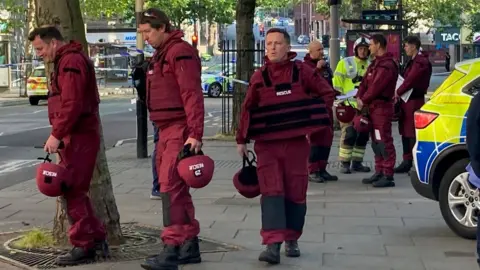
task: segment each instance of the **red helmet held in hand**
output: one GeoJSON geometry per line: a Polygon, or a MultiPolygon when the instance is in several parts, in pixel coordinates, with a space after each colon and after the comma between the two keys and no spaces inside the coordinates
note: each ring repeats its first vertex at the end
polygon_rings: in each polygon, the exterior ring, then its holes
{"type": "Polygon", "coordinates": [[[343,123],[350,123],[354,118],[356,113],[356,109],[352,106],[350,104],[346,104],[343,102],[336,106],[336,108],[335,113],[338,120],[343,123]]]}
{"type": "Polygon", "coordinates": [[[39,165],[38,164],[36,175],[36,181],[38,189],[41,193],[47,196],[52,197],[56,197],[61,196],[70,188],[72,184],[73,178],[72,172],[68,169],[62,166],[57,164],[51,163],[52,160],[49,158],[49,154],[44,158],[38,158],[45,161],[39,165]]]}
{"type": "Polygon", "coordinates": [[[251,160],[249,160],[248,156],[244,156],[243,161],[243,165],[242,169],[235,174],[233,178],[233,183],[239,194],[247,198],[254,198],[260,195],[260,189],[258,180],[257,169],[253,164],[256,160],[254,153],[252,151],[248,151],[249,155],[251,153],[253,156],[251,160]]]}
{"type": "Polygon", "coordinates": [[[353,126],[356,131],[362,133],[370,132],[372,127],[372,125],[371,121],[367,115],[359,114],[358,114],[354,117],[353,122],[353,126]]]}
{"type": "Polygon", "coordinates": [[[215,167],[214,162],[211,158],[203,154],[202,150],[199,153],[195,154],[190,150],[191,145],[187,144],[184,148],[179,154],[178,159],[180,160],[177,166],[177,170],[180,176],[185,182],[189,187],[198,189],[207,186],[210,182],[212,180],[215,167]]]}

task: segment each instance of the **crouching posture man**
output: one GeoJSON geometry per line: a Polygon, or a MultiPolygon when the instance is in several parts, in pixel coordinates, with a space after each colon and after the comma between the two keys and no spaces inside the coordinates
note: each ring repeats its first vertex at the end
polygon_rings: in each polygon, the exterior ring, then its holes
{"type": "Polygon", "coordinates": [[[252,75],[241,112],[241,118],[236,137],[238,151],[241,157],[247,154],[246,143],[251,139],[255,141],[254,149],[257,155],[257,171],[261,195],[262,221],[262,228],[260,233],[267,248],[259,256],[260,261],[276,264],[280,263],[280,247],[284,241],[286,256],[293,257],[301,256],[297,241],[301,235],[305,221],[306,209],[306,194],[308,183],[308,161],[310,149],[306,136],[325,127],[331,127],[330,113],[335,95],[334,91],[319,74],[299,61],[291,61],[297,54],[290,51],[290,38],[286,30],[273,28],[267,32],[266,39],[267,56],[265,65],[252,75]]]}
{"type": "Polygon", "coordinates": [[[57,258],[57,264],[63,266],[81,264],[95,259],[97,246],[101,245],[105,246],[106,233],[103,225],[95,215],[88,194],[100,144],[99,124],[99,98],[95,75],[94,67],[90,60],[82,51],[82,45],[75,42],[66,43],[58,29],[54,27],[44,27],[35,29],[29,34],[29,38],[38,56],[42,57],[45,63],[54,63],[54,71],[51,76],[49,92],[48,107],[49,120],[52,127],[52,132],[45,145],[45,152],[60,154],[60,165],[68,167],[75,178],[72,182],[75,184],[63,195],[66,202],[67,213],[71,226],[68,233],[70,241],[74,247],[68,254],[57,258]],[[59,147],[63,140],[64,147],[60,151],[59,147]]]}
{"type": "Polygon", "coordinates": [[[156,166],[159,174],[162,203],[164,229],[161,236],[165,246],[158,256],[147,259],[141,266],[145,269],[177,270],[178,264],[197,263],[201,262],[198,235],[200,230],[199,223],[195,218],[195,211],[188,186],[179,175],[177,169],[179,152],[189,143],[193,152],[199,153],[201,149],[204,126],[204,101],[201,86],[201,64],[198,51],[182,39],[184,33],[178,30],[173,30],[168,17],[163,11],[151,8],[141,14],[139,29],[143,34],[143,38],[156,50],[147,69],[147,106],[150,114],[150,118],[160,130],[161,135],[157,144],[156,166]]]}

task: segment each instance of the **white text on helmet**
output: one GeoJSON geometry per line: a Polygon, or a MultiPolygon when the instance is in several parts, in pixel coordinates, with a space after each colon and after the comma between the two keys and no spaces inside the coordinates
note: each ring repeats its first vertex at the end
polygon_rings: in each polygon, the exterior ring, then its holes
{"type": "Polygon", "coordinates": [[[44,176],[55,177],[58,175],[56,174],[58,173],[54,172],[43,170],[43,173],[42,173],[44,176]]]}
{"type": "Polygon", "coordinates": [[[200,164],[191,165],[189,166],[189,170],[197,170],[203,168],[204,168],[204,164],[202,163],[198,163],[200,164]]]}
{"type": "Polygon", "coordinates": [[[289,95],[291,94],[291,90],[284,90],[286,91],[282,91],[276,92],[276,95],[279,96],[289,95]]]}

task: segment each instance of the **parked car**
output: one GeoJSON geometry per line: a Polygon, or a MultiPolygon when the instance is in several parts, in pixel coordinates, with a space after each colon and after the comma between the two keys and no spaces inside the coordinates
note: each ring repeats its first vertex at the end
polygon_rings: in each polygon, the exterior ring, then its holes
{"type": "Polygon", "coordinates": [[[309,44],[310,42],[310,38],[306,35],[300,35],[299,37],[298,35],[297,42],[299,44],[309,44]]]}
{"type": "MultiPolygon", "coordinates": [[[[236,63],[230,63],[227,65],[217,64],[207,67],[202,70],[201,80],[203,93],[210,97],[219,98],[224,91],[224,88],[226,88],[228,93],[232,93],[233,89],[233,85],[231,81],[226,78],[234,78],[236,73],[236,63]]],[[[260,64],[254,64],[254,67],[257,68],[261,66],[260,64]]]]}
{"type": "Polygon", "coordinates": [[[38,105],[40,100],[47,100],[48,96],[47,79],[45,69],[43,65],[35,68],[30,76],[27,81],[27,93],[29,100],[30,105],[38,105]]]}
{"type": "Polygon", "coordinates": [[[415,113],[415,124],[417,140],[413,150],[414,156],[414,167],[410,173],[411,182],[416,192],[424,197],[438,202],[443,218],[452,231],[463,238],[476,239],[476,228],[478,224],[477,214],[480,208],[480,199],[479,190],[470,184],[468,180],[468,174],[465,169],[469,161],[469,155],[466,146],[466,125],[467,111],[472,98],[480,89],[480,59],[473,59],[456,64],[454,69],[450,75],[434,93],[423,107],[415,113]]]}

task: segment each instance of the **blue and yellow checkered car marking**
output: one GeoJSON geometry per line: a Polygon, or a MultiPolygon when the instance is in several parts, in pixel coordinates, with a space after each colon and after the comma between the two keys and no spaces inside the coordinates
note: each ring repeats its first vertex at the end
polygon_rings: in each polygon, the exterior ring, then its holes
{"type": "Polygon", "coordinates": [[[472,98],[473,97],[461,91],[480,75],[480,58],[459,63],[451,74],[434,93],[431,98],[421,109],[423,111],[435,113],[439,115],[430,125],[423,129],[416,129],[417,143],[415,157],[417,165],[417,170],[420,182],[427,184],[429,180],[430,172],[433,163],[440,153],[452,145],[465,143],[467,111],[472,98]]]}

